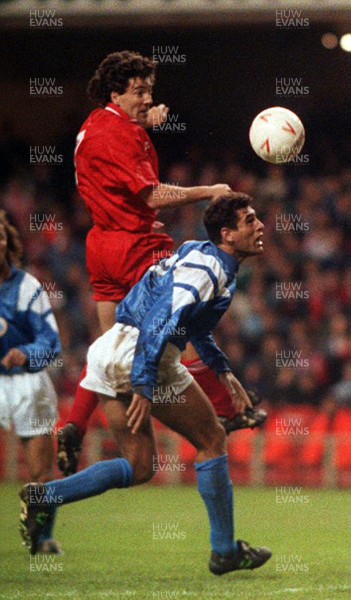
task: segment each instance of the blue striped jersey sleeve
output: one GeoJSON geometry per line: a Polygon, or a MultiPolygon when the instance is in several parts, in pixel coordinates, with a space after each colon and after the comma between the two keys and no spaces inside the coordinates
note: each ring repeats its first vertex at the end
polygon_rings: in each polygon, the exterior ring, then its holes
{"type": "Polygon", "coordinates": [[[213,339],[207,335],[226,309],[217,310],[217,301],[221,303],[223,294],[228,296],[226,303],[226,308],[230,301],[230,293],[225,290],[226,275],[215,257],[206,255],[197,250],[188,253],[183,259],[177,260],[158,301],[154,304],[142,323],[134,357],[131,379],[134,392],[138,393],[152,401],[158,377],[159,364],[167,343],[178,337],[183,341],[178,346],[183,345],[193,337],[198,344],[202,355],[208,350],[211,363],[217,368],[218,372],[230,369],[228,361],[224,354],[216,345],[213,339]]]}

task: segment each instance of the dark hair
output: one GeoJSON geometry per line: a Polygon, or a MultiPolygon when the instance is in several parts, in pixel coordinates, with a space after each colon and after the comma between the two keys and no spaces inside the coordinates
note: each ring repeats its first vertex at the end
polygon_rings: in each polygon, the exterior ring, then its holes
{"type": "Polygon", "coordinates": [[[23,246],[18,232],[16,228],[12,225],[10,223],[6,214],[5,210],[0,210],[0,225],[3,225],[5,229],[7,238],[7,243],[6,260],[9,265],[12,264],[17,267],[21,267],[22,263],[23,250],[23,246]]]}
{"type": "Polygon", "coordinates": [[[129,83],[129,79],[138,77],[145,79],[155,74],[156,67],[156,63],[152,60],[136,52],[125,50],[126,51],[112,53],[107,56],[100,64],[95,72],[94,76],[90,79],[87,90],[88,97],[93,102],[100,105],[105,105],[111,101],[111,93],[116,92],[122,95],[126,90],[129,83]]]}
{"type": "Polygon", "coordinates": [[[233,192],[230,197],[222,197],[210,203],[205,211],[203,221],[209,238],[213,243],[218,244],[222,241],[221,229],[224,227],[237,228],[238,218],[238,210],[248,207],[253,201],[251,197],[241,192],[233,192]]]}

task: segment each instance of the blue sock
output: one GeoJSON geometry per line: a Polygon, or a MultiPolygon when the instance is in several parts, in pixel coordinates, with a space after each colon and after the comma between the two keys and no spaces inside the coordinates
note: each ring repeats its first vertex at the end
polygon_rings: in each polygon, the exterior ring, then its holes
{"type": "Polygon", "coordinates": [[[129,487],[133,480],[133,469],[129,461],[123,458],[118,458],[112,460],[102,461],[66,478],[45,483],[46,492],[43,501],[56,506],[74,502],[100,494],[110,489],[129,487]]]}
{"type": "Polygon", "coordinates": [[[44,525],[41,532],[39,540],[39,545],[48,540],[54,539],[53,538],[53,531],[55,523],[56,514],[57,510],[56,507],[52,507],[51,514],[51,519],[48,520],[44,525]]]}
{"type": "Polygon", "coordinates": [[[233,487],[229,476],[228,461],[227,454],[220,457],[208,460],[202,463],[195,464],[198,482],[198,488],[206,506],[208,513],[210,523],[211,533],[210,537],[212,550],[224,557],[231,554],[237,550],[237,545],[234,541],[233,500],[233,487]]]}

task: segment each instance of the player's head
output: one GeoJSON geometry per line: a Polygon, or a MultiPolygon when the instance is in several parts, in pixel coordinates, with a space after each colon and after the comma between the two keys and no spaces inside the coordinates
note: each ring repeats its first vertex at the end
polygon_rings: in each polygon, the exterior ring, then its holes
{"type": "Polygon", "coordinates": [[[132,119],[136,119],[138,123],[142,125],[146,122],[148,110],[152,104],[152,92],[155,76],[156,63],[152,60],[138,53],[129,51],[110,53],[101,63],[98,67],[94,75],[89,82],[87,91],[89,97],[94,103],[104,106],[110,102],[112,102],[123,109],[132,119]]]}
{"type": "Polygon", "coordinates": [[[264,226],[262,222],[257,218],[255,210],[252,207],[252,198],[245,194],[238,192],[234,192],[229,196],[224,196],[209,204],[205,212],[204,219],[204,223],[209,237],[211,241],[229,253],[242,260],[246,257],[263,253],[263,245],[262,238],[264,226]]]}
{"type": "Polygon", "coordinates": [[[21,260],[23,253],[23,248],[18,231],[15,227],[11,225],[4,210],[0,210],[0,269],[11,264],[18,267],[21,266],[21,260]]]}

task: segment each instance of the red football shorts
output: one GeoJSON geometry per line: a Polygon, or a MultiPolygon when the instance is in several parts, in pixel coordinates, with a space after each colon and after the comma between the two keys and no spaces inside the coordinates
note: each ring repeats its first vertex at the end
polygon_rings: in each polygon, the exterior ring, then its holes
{"type": "Polygon", "coordinates": [[[167,234],[149,233],[133,233],[122,231],[111,231],[103,230],[95,225],[87,236],[86,251],[87,268],[90,276],[90,283],[94,291],[93,297],[95,301],[107,301],[120,302],[141,278],[149,267],[156,264],[162,259],[171,255],[173,247],[173,241],[167,234]]]}
{"type": "Polygon", "coordinates": [[[217,416],[224,417],[231,420],[238,413],[234,406],[230,395],[228,391],[218,379],[216,373],[202,362],[201,359],[187,361],[182,359],[182,364],[184,364],[211,401],[217,416]]]}

